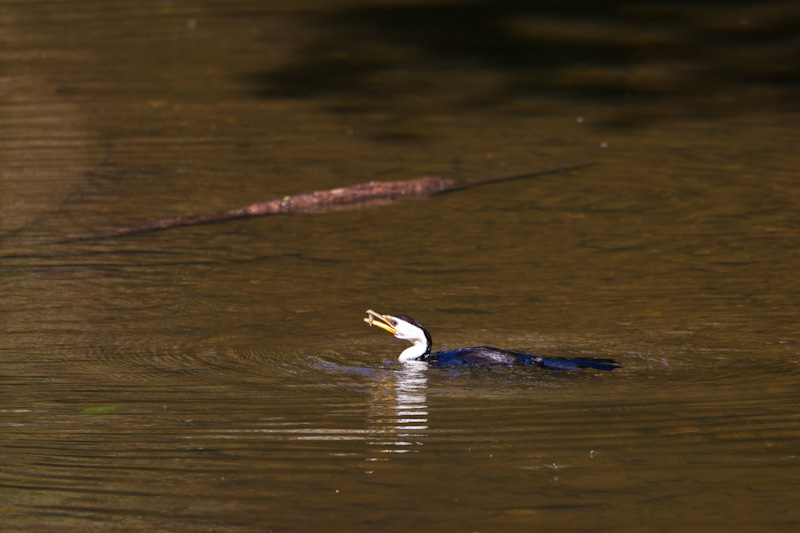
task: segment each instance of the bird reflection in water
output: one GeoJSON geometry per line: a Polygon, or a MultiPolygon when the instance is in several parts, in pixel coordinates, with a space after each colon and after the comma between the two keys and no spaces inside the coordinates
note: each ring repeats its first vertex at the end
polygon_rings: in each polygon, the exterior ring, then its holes
{"type": "Polygon", "coordinates": [[[428,429],[427,382],[428,365],[423,361],[412,361],[403,364],[401,368],[392,371],[386,382],[378,386],[382,393],[376,395],[374,425],[377,439],[369,443],[381,447],[380,453],[406,453],[419,451],[414,448],[422,445],[428,429]],[[390,385],[387,391],[386,384],[390,385]]]}

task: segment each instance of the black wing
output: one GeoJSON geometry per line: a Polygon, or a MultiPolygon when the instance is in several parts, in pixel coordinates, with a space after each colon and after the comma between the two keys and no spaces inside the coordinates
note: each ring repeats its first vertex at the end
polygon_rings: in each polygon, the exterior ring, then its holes
{"type": "Polygon", "coordinates": [[[585,358],[549,358],[526,352],[502,349],[489,346],[478,346],[453,350],[437,352],[425,359],[430,363],[439,366],[465,365],[476,366],[510,365],[519,366],[535,366],[555,370],[567,370],[590,369],[609,371],[619,367],[615,360],[611,359],[585,358]]]}

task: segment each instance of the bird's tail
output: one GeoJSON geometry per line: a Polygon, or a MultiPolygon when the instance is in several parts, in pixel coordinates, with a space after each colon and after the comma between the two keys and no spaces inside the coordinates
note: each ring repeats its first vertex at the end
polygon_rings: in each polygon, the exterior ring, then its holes
{"type": "Polygon", "coordinates": [[[556,370],[567,370],[590,369],[605,371],[611,371],[621,366],[613,359],[585,358],[566,359],[568,358],[544,358],[540,363],[546,368],[556,370]]]}

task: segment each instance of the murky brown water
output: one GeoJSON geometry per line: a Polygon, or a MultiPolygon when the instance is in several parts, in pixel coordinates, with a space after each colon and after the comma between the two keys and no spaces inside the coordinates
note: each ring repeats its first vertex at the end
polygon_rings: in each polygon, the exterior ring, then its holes
{"type": "Polygon", "coordinates": [[[0,522],[3,530],[42,531],[403,531],[662,530],[791,531],[800,526],[800,337],[800,242],[796,6],[780,2],[696,6],[692,4],[575,4],[574,11],[546,3],[290,2],[86,2],[0,3],[1,103],[0,302],[0,522]],[[184,213],[213,212],[303,191],[431,174],[465,178],[592,162],[578,172],[498,185],[378,209],[245,220],[114,239],[54,244],[63,238],[184,213]],[[611,374],[551,374],[512,369],[441,371],[396,363],[404,344],[360,322],[366,308],[410,314],[429,327],[438,348],[485,343],[558,355],[616,357],[624,368],[611,374]]]}

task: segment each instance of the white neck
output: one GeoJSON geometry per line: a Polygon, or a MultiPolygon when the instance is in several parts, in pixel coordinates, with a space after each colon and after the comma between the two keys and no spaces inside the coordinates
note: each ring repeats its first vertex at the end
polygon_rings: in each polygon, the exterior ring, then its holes
{"type": "Polygon", "coordinates": [[[413,345],[402,352],[399,357],[399,361],[406,362],[421,359],[427,351],[428,347],[426,341],[418,340],[413,343],[413,345]]]}

